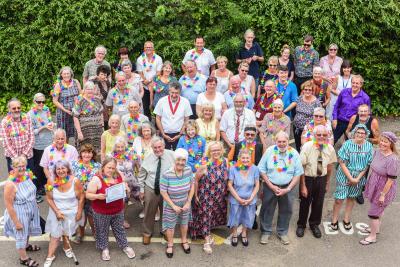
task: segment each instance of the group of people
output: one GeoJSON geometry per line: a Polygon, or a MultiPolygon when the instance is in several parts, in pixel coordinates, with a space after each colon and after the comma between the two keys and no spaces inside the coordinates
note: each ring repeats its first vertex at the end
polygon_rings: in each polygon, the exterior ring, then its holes
{"type": "Polygon", "coordinates": [[[304,236],[307,222],[314,237],[321,238],[320,228],[325,194],[329,192],[330,178],[335,174],[336,184],[331,229],[338,230],[341,205],[346,202],[343,225],[346,230],[352,229],[351,213],[356,200],[362,203],[365,195],[370,201],[370,226],[363,230],[368,236],[359,242],[364,245],[375,243],[384,210],[396,196],[396,180],[399,170],[399,160],[396,148],[397,136],[391,132],[380,132],[377,119],[372,116],[369,97],[363,89],[363,76],[353,74],[350,62],[337,56],[338,45],[330,44],[328,55],[321,58],[312,46],[313,36],[305,35],[303,44],[292,51],[286,44],[279,55],[270,57],[265,71],[259,71],[265,56],[252,31],[246,30],[244,43],[237,54],[238,75],[227,69],[227,57],[219,56],[216,60],[201,36],[195,38],[194,47],[185,54],[181,67],[184,73],[178,80],[175,76],[172,63],[155,54],[153,42],[144,43],[144,51],[132,65],[128,48],[121,48],[118,53],[120,58],[113,66],[105,60],[107,49],[100,45],[95,50],[95,58],[85,64],[83,75],[83,89],[70,67],[62,67],[50,95],[57,110],[54,122],[44,94],[36,93],[31,110],[22,114],[20,101],[12,98],[8,103],[8,113],[1,122],[0,135],[5,151],[9,174],[4,190],[6,208],[4,234],[15,238],[21,265],[39,266],[26,252],[41,249],[29,243],[29,237],[48,232],[51,238],[44,267],[52,266],[60,239],[66,256],[73,257],[70,239],[76,243],[84,242],[85,224],[89,224],[103,261],[110,261],[108,235],[110,226],[118,245],[129,258],[135,258],[135,252],[128,244],[125,229],[130,229],[128,200],[142,207],[139,217],[143,219],[143,244],[148,245],[155,234],[155,223],[160,220],[160,232],[167,241],[166,256],[172,258],[174,253],[174,230],[179,224],[183,251],[188,255],[191,251],[187,236],[204,239],[203,252],[213,253],[212,229],[227,225],[231,230],[231,245],[249,246],[248,230],[261,228],[260,244],[267,244],[273,234],[272,221],[278,204],[277,235],[284,245],[290,244],[288,233],[295,197],[295,187],[299,185],[300,206],[296,234],[300,238],[304,236]],[[45,225],[41,224],[37,203],[42,201],[45,195],[50,209],[45,225]],[[335,146],[343,135],[345,140],[336,154],[335,146]],[[295,148],[288,145],[291,132],[294,136],[295,148]],[[262,203],[258,220],[256,214],[257,202],[262,203]]]}

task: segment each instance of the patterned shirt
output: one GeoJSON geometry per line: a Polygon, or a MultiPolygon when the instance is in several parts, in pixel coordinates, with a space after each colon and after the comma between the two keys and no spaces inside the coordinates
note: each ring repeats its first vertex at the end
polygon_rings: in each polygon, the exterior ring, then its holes
{"type": "Polygon", "coordinates": [[[314,48],[310,48],[307,52],[302,46],[298,46],[295,50],[294,59],[295,69],[295,73],[297,77],[312,77],[313,69],[315,66],[319,66],[319,54],[314,48]]]}
{"type": "Polygon", "coordinates": [[[105,65],[109,67],[111,70],[111,66],[110,63],[105,60],[104,59],[101,63],[97,63],[96,59],[91,59],[86,63],[84,67],[83,78],[88,78],[88,79],[92,77],[97,76],[97,68],[101,65],[105,65]]]}

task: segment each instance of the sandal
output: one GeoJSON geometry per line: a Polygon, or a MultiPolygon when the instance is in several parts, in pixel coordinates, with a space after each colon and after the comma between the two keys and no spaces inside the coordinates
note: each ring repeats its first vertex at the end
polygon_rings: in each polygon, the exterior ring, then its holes
{"type": "Polygon", "coordinates": [[[330,227],[331,230],[336,231],[339,229],[338,222],[337,220],[336,223],[331,222],[330,227]]]}
{"type": "Polygon", "coordinates": [[[50,267],[55,259],[56,257],[54,256],[52,257],[47,257],[44,263],[44,267],[50,267]]]}
{"type": "Polygon", "coordinates": [[[110,261],[110,256],[109,251],[108,249],[104,249],[102,252],[101,257],[103,261],[110,261]]]}
{"type": "Polygon", "coordinates": [[[64,249],[63,249],[65,254],[67,258],[72,258],[73,257],[73,253],[71,248],[70,248],[66,250],[64,249]]]}
{"type": "Polygon", "coordinates": [[[241,236],[241,241],[243,245],[243,246],[247,247],[249,243],[248,240],[247,236],[241,236]]]}
{"type": "Polygon", "coordinates": [[[40,250],[41,248],[39,246],[35,245],[28,244],[27,248],[26,246],[26,251],[31,252],[41,251],[40,250]]]}
{"type": "Polygon", "coordinates": [[[76,235],[71,241],[76,244],[81,244],[83,240],[83,237],[79,236],[81,235],[76,235]]]}
{"type": "Polygon", "coordinates": [[[191,253],[191,249],[188,242],[183,242],[185,243],[181,243],[181,246],[185,254],[189,254],[191,253]],[[185,245],[187,245],[187,248],[185,248],[185,245]]]}
{"type": "Polygon", "coordinates": [[[34,267],[38,267],[39,265],[39,263],[34,260],[30,259],[32,258],[28,258],[24,260],[20,259],[20,264],[25,266],[34,267]]]}
{"type": "Polygon", "coordinates": [[[131,259],[135,258],[135,253],[134,251],[131,247],[127,246],[129,247],[125,247],[123,250],[123,252],[127,255],[129,259],[131,259]]]}
{"type": "Polygon", "coordinates": [[[348,231],[352,229],[352,225],[351,222],[345,222],[343,219],[343,225],[346,231],[347,230],[348,231]]]}
{"type": "MultiPolygon", "coordinates": [[[[370,234],[371,232],[371,228],[367,226],[360,230],[361,233],[366,234],[370,234]]],[[[376,233],[376,234],[380,234],[378,233],[380,232],[376,233]]]]}
{"type": "Polygon", "coordinates": [[[166,251],[165,251],[167,258],[172,258],[173,256],[173,245],[171,245],[167,244],[166,251]],[[172,252],[168,252],[169,247],[170,248],[172,249],[172,252]]]}
{"type": "Polygon", "coordinates": [[[231,241],[231,245],[235,247],[237,246],[238,242],[238,237],[236,236],[232,236],[231,241]]]}
{"type": "Polygon", "coordinates": [[[360,244],[363,245],[369,245],[373,244],[377,242],[376,240],[372,240],[370,241],[365,238],[365,239],[359,241],[360,244]]]}
{"type": "Polygon", "coordinates": [[[212,254],[212,252],[213,252],[211,247],[211,243],[205,243],[203,247],[203,251],[208,254],[212,254]]]}

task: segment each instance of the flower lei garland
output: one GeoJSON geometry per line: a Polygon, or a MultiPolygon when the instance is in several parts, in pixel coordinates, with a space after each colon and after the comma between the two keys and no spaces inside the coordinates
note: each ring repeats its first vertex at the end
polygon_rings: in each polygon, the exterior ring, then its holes
{"type": "Polygon", "coordinates": [[[292,164],[293,154],[293,148],[292,148],[289,146],[287,150],[288,156],[288,163],[285,162],[285,166],[283,167],[278,167],[278,158],[279,150],[277,146],[274,146],[273,151],[273,163],[274,167],[279,173],[284,172],[286,172],[291,165],[292,164]]]}
{"type": "Polygon", "coordinates": [[[112,89],[111,93],[112,99],[115,105],[125,105],[127,103],[129,96],[129,92],[126,92],[127,88],[128,90],[128,85],[125,85],[123,89],[121,91],[122,99],[119,99],[118,95],[117,97],[117,91],[119,91],[119,89],[115,87],[112,89]]]}
{"type": "Polygon", "coordinates": [[[316,149],[322,150],[327,148],[328,146],[328,144],[326,142],[322,144],[319,144],[314,136],[312,139],[313,140],[313,144],[318,148],[316,149]]]}
{"type": "Polygon", "coordinates": [[[319,86],[320,90],[319,92],[318,99],[321,101],[323,98],[324,94],[324,90],[323,86],[324,84],[324,80],[322,80],[320,85],[315,84],[318,86],[319,86]]]}
{"type": "Polygon", "coordinates": [[[253,142],[249,144],[248,144],[245,140],[241,142],[241,149],[248,149],[250,152],[251,155],[254,151],[256,146],[256,141],[253,141],[253,142]]]}
{"type": "Polygon", "coordinates": [[[233,166],[237,169],[235,170],[241,171],[245,171],[249,170],[249,169],[251,165],[244,165],[242,161],[240,160],[239,159],[236,163],[232,163],[232,167],[233,166]]]}
{"type": "Polygon", "coordinates": [[[48,183],[48,184],[45,185],[45,190],[47,191],[51,191],[55,188],[57,188],[65,184],[70,180],[70,176],[68,174],[66,177],[62,178],[57,176],[54,180],[53,184],[48,183]]]}
{"type": "Polygon", "coordinates": [[[30,179],[31,180],[36,179],[36,177],[30,169],[27,169],[24,174],[23,176],[15,176],[14,171],[12,171],[9,173],[8,180],[18,184],[19,183],[23,182],[30,179]]]}
{"type": "Polygon", "coordinates": [[[149,62],[147,62],[147,57],[144,51],[141,55],[142,63],[143,66],[146,71],[150,71],[154,68],[153,67],[155,60],[155,54],[153,54],[153,55],[149,62]]]}
{"type": "Polygon", "coordinates": [[[83,110],[81,110],[80,114],[83,115],[87,115],[92,112],[95,106],[95,101],[94,103],[95,97],[91,97],[90,100],[89,100],[85,98],[81,95],[78,95],[77,100],[75,104],[76,110],[79,110],[82,105],[81,102],[84,99],[88,102],[89,106],[83,110]]]}
{"type": "Polygon", "coordinates": [[[310,141],[312,140],[311,131],[312,133],[315,125],[314,122],[313,118],[312,120],[310,120],[307,130],[306,135],[305,134],[306,141],[310,141]]]}
{"type": "Polygon", "coordinates": [[[190,57],[192,61],[196,61],[204,51],[204,49],[203,47],[200,54],[199,52],[198,54],[197,49],[192,49],[190,55],[190,57]]]}
{"type": "Polygon", "coordinates": [[[267,128],[266,130],[271,133],[276,133],[280,130],[284,131],[284,130],[286,127],[285,120],[285,116],[283,115],[277,120],[272,113],[269,113],[266,115],[269,120],[268,123],[267,128]],[[275,125],[275,121],[277,125],[276,127],[275,125]],[[271,116],[271,118],[268,117],[271,116]],[[278,127],[279,129],[276,128],[278,127]]]}
{"type": "Polygon", "coordinates": [[[67,87],[69,87],[73,82],[72,78],[68,83],[66,88],[63,84],[62,78],[58,77],[53,86],[53,89],[51,91],[51,95],[54,97],[58,96],[61,92],[68,89],[67,87]],[[59,87],[56,87],[57,84],[59,84],[59,87]]]}
{"type": "Polygon", "coordinates": [[[281,93],[279,93],[278,87],[279,83],[279,79],[276,79],[275,82],[276,91],[280,99],[281,98],[283,97],[285,92],[286,92],[287,86],[289,85],[289,81],[287,80],[281,85],[283,85],[283,89],[281,93]]]}
{"type": "MultiPolygon", "coordinates": [[[[156,93],[161,93],[164,89],[164,87],[156,82],[161,81],[160,77],[158,76],[157,75],[155,82],[153,82],[153,91],[156,93]]],[[[167,84],[169,84],[171,80],[169,76],[168,78],[168,80],[167,84]]]]}
{"type": "Polygon", "coordinates": [[[186,135],[185,138],[185,143],[187,144],[189,156],[196,160],[197,160],[202,157],[203,153],[201,150],[203,143],[200,136],[198,136],[198,135],[192,138],[186,135]],[[195,153],[193,148],[192,145],[194,141],[197,143],[197,153],[195,153]]]}
{"type": "Polygon", "coordinates": [[[94,168],[94,162],[93,160],[89,162],[89,166],[87,167],[85,166],[81,160],[78,163],[78,168],[80,175],[80,181],[83,183],[87,183],[85,182],[89,181],[90,176],[94,168]]]}
{"type": "Polygon", "coordinates": [[[195,164],[195,168],[197,169],[201,166],[213,167],[214,166],[218,167],[219,166],[224,162],[224,158],[220,158],[216,160],[211,160],[207,157],[203,157],[200,161],[199,163],[195,164]]]}
{"type": "Polygon", "coordinates": [[[182,78],[182,83],[183,87],[185,87],[187,89],[193,88],[193,87],[200,78],[200,77],[197,72],[196,75],[193,79],[185,75],[182,78]]]}
{"type": "Polygon", "coordinates": [[[300,48],[299,61],[303,63],[301,64],[305,67],[310,66],[312,62],[315,57],[315,53],[314,50],[309,50],[309,54],[303,47],[300,48]],[[307,57],[307,53],[308,54],[310,55],[308,59],[307,57]]]}
{"type": "Polygon", "coordinates": [[[114,152],[110,155],[114,158],[118,160],[118,159],[123,160],[134,161],[138,159],[138,157],[136,153],[133,150],[125,149],[126,150],[122,153],[118,152],[114,152]]]}
{"type": "MultiPolygon", "coordinates": [[[[52,145],[49,152],[49,162],[50,160],[51,164],[53,164],[56,148],[54,144],[52,144],[52,145]]],[[[62,157],[61,155],[62,160],[65,160],[66,150],[67,146],[65,143],[61,151],[62,153],[62,157]]]]}
{"type": "Polygon", "coordinates": [[[139,114],[138,114],[134,117],[133,118],[130,114],[127,124],[128,122],[127,129],[127,137],[129,141],[133,141],[137,136],[138,134],[139,124],[140,126],[139,114]]]}
{"type": "Polygon", "coordinates": [[[19,122],[20,124],[16,131],[14,128],[13,130],[12,123],[14,122],[12,116],[9,112],[5,118],[5,127],[7,134],[11,137],[19,137],[24,135],[27,133],[28,119],[28,115],[25,113],[21,113],[21,119],[19,122]]]}
{"type": "Polygon", "coordinates": [[[273,94],[273,98],[271,102],[268,106],[269,107],[265,107],[264,101],[266,94],[266,93],[261,96],[259,105],[262,111],[267,111],[265,110],[270,109],[273,107],[273,103],[276,99],[280,98],[275,93],[273,94]]]}
{"type": "MultiPolygon", "coordinates": [[[[41,126],[45,126],[46,124],[46,123],[39,114],[39,109],[38,111],[37,105],[33,105],[32,107],[32,111],[34,115],[35,118],[40,125],[41,126]]],[[[46,116],[48,121],[47,125],[48,124],[52,122],[52,118],[50,110],[47,106],[44,105],[42,111],[46,113],[46,116]]]]}

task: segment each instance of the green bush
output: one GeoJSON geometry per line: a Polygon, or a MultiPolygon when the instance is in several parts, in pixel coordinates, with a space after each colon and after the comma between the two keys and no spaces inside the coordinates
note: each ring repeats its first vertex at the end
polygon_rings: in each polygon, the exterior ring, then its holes
{"type": "Polygon", "coordinates": [[[222,0],[206,1],[202,0],[150,1],[127,0],[115,1],[93,0],[70,1],[62,0],[0,0],[0,105],[0,114],[5,112],[4,102],[11,96],[21,96],[24,102],[30,102],[34,93],[40,91],[48,95],[56,75],[62,66],[69,65],[75,72],[75,76],[80,78],[85,62],[93,57],[94,46],[102,44],[108,48],[107,60],[112,63],[117,57],[116,52],[119,47],[127,46],[133,50],[132,61],[139,55],[146,40],[154,40],[156,52],[166,60],[171,60],[180,74],[178,67],[186,51],[193,46],[193,37],[198,34],[205,35],[208,48],[212,49],[215,56],[226,55],[231,61],[229,67],[235,71],[236,67],[233,63],[234,55],[241,44],[244,31],[248,28],[253,28],[266,56],[277,55],[285,42],[294,47],[301,44],[303,35],[310,32],[315,38],[315,47],[319,50],[321,55],[325,55],[330,42],[336,42],[340,48],[339,55],[354,61],[354,71],[363,75],[366,79],[365,88],[372,99],[374,112],[381,115],[400,114],[400,79],[398,67],[400,63],[400,45],[398,41],[400,30],[400,5],[398,1],[390,0],[353,1],[343,0],[324,0],[316,1],[304,0],[290,1],[278,0],[228,1],[222,0]]]}

